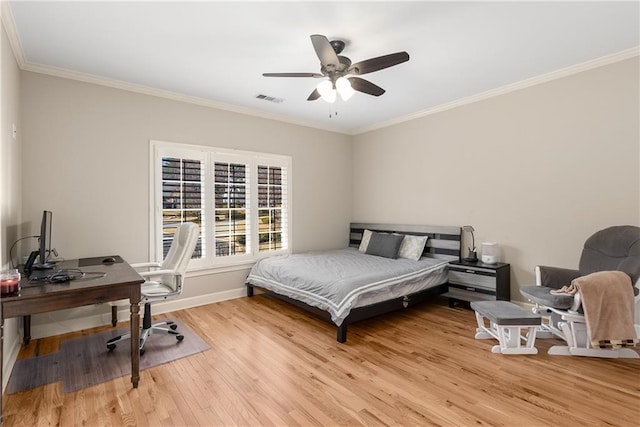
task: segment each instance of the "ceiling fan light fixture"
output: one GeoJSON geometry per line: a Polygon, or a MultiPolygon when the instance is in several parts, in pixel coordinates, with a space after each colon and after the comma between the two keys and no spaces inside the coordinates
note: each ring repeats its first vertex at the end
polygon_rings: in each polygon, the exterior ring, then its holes
{"type": "Polygon", "coordinates": [[[348,79],[344,77],[339,77],[336,82],[336,90],[340,95],[343,101],[346,101],[352,97],[355,92],[351,85],[351,83],[348,79]]]}
{"type": "Polygon", "coordinates": [[[328,80],[326,80],[318,84],[317,89],[321,96],[324,101],[331,103],[335,102],[336,98],[336,89],[334,89],[332,82],[328,80]]]}

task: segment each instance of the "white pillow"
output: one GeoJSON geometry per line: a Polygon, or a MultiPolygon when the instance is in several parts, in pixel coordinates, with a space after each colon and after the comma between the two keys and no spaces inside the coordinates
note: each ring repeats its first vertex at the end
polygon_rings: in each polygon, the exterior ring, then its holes
{"type": "Polygon", "coordinates": [[[399,250],[398,255],[399,258],[404,258],[418,261],[422,255],[425,246],[429,236],[423,236],[405,235],[399,250]]]}
{"type": "Polygon", "coordinates": [[[372,235],[371,231],[367,229],[365,229],[362,236],[360,245],[359,246],[359,251],[362,252],[366,252],[367,249],[372,235]]]}

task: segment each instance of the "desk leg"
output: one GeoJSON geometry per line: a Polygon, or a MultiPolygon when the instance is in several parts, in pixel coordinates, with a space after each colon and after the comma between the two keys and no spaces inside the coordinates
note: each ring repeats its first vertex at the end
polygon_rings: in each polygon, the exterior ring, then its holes
{"type": "Polygon", "coordinates": [[[133,388],[137,388],[139,381],[139,371],[140,349],[139,347],[140,343],[139,314],[139,299],[135,303],[131,300],[130,309],[131,349],[131,362],[132,372],[131,381],[133,385],[133,388]]]}
{"type": "Polygon", "coordinates": [[[23,341],[26,346],[30,343],[31,335],[31,315],[27,315],[23,316],[23,341]]]}

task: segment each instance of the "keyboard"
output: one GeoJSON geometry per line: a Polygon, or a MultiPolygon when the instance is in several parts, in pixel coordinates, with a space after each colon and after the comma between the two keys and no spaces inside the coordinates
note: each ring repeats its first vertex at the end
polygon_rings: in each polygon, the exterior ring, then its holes
{"type": "Polygon", "coordinates": [[[40,281],[46,278],[50,275],[54,273],[56,271],[53,269],[42,269],[40,270],[33,270],[29,275],[29,280],[32,281],[40,281]]]}

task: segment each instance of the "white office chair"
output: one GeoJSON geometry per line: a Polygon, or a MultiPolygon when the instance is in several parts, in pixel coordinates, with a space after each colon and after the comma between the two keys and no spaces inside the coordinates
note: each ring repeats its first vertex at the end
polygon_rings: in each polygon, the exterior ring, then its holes
{"type": "MultiPolygon", "coordinates": [[[[193,254],[198,238],[198,225],[188,222],[182,224],[177,228],[169,252],[162,264],[158,263],[131,264],[146,280],[141,286],[142,300],[145,304],[144,313],[140,336],[140,353],[144,354],[144,346],[148,337],[155,333],[174,334],[179,342],[185,337],[175,330],[178,326],[170,320],[153,324],[151,322],[151,303],[177,297],[182,291],[185,273],[189,262],[193,254]]],[[[128,333],[108,340],[106,345],[109,350],[113,350],[118,342],[132,337],[128,333]]]]}

